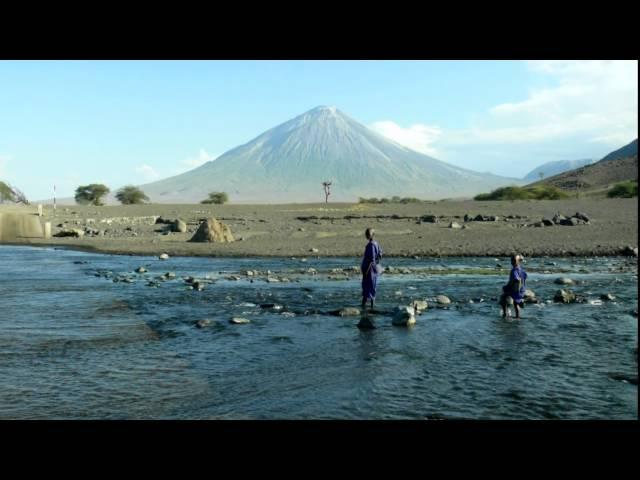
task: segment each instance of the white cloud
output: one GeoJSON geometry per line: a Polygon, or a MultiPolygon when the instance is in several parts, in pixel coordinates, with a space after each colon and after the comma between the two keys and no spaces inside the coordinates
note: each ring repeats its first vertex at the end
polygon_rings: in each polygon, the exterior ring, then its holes
{"type": "Polygon", "coordinates": [[[135,168],[135,171],[143,176],[145,180],[150,181],[157,179],[160,177],[159,173],[152,167],[146,164],[144,164],[135,168]]]}
{"type": "Polygon", "coordinates": [[[556,81],[558,85],[548,88],[531,91],[527,99],[519,101],[500,104],[490,110],[491,120],[499,124],[498,128],[484,131],[489,139],[504,128],[499,125],[505,124],[518,125],[522,129],[514,133],[523,133],[523,142],[541,140],[548,134],[554,137],[581,135],[586,137],[585,141],[605,143],[614,147],[631,140],[637,136],[638,74],[638,61],[533,61],[525,63],[531,72],[548,76],[556,81]]]}
{"type": "Polygon", "coordinates": [[[405,129],[392,121],[376,121],[368,127],[382,135],[392,140],[413,150],[434,156],[438,154],[433,145],[441,135],[442,131],[439,127],[420,124],[415,124],[405,129]]]}
{"type": "Polygon", "coordinates": [[[514,159],[518,160],[516,169],[549,161],[603,155],[626,144],[637,137],[638,121],[638,61],[532,61],[523,63],[534,79],[541,76],[551,86],[531,90],[520,99],[509,99],[473,117],[475,121],[456,129],[445,129],[419,124],[404,129],[392,121],[375,122],[371,128],[403,145],[468,168],[484,170],[490,165],[494,173],[513,169],[514,159]]]}
{"type": "Polygon", "coordinates": [[[197,157],[192,157],[185,159],[180,162],[181,166],[175,170],[178,173],[183,173],[198,167],[206,163],[207,162],[215,160],[219,155],[212,155],[207,152],[204,148],[201,148],[197,157]]]}

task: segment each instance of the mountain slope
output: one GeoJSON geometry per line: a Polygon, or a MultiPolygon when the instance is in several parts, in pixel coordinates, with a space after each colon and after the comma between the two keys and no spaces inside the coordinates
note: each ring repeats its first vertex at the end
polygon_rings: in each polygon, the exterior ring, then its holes
{"type": "Polygon", "coordinates": [[[637,139],[627,145],[610,153],[594,164],[581,167],[531,184],[531,185],[542,184],[552,185],[561,189],[571,191],[579,190],[583,192],[595,192],[604,191],[619,182],[638,179],[638,162],[637,139]]]}
{"type": "Polygon", "coordinates": [[[404,147],[377,134],[333,107],[317,107],[260,135],[248,143],[232,149],[213,161],[180,175],[141,186],[152,201],[166,203],[200,202],[210,191],[227,191],[232,202],[258,202],[273,203],[323,201],[322,181],[333,181],[331,201],[353,201],[360,197],[411,196],[427,199],[467,196],[508,184],[519,184],[521,180],[480,173],[456,167],[404,147]]]}
{"type": "Polygon", "coordinates": [[[543,173],[543,179],[546,178],[590,164],[595,161],[591,159],[583,159],[579,160],[564,160],[547,162],[537,167],[524,176],[522,180],[529,181],[536,181],[540,179],[538,174],[543,173]]]}

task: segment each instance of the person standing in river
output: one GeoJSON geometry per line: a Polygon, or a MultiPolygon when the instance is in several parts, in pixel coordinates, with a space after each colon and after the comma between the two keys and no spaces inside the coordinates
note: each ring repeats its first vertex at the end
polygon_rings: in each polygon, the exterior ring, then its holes
{"type": "Polygon", "coordinates": [[[502,307],[502,314],[503,318],[507,316],[508,300],[509,296],[513,301],[514,307],[515,309],[516,319],[520,319],[520,310],[524,305],[523,301],[526,284],[527,274],[521,264],[523,259],[522,256],[516,254],[511,256],[512,269],[510,273],[508,283],[502,287],[503,293],[500,299],[500,304],[502,307]]]}
{"type": "Polygon", "coordinates": [[[362,284],[362,309],[365,310],[367,300],[371,301],[371,311],[374,307],[378,275],[382,272],[379,263],[382,257],[382,250],[378,242],[374,240],[375,231],[370,228],[366,228],[365,235],[368,241],[365,249],[363,259],[361,265],[361,271],[363,275],[362,284]]]}

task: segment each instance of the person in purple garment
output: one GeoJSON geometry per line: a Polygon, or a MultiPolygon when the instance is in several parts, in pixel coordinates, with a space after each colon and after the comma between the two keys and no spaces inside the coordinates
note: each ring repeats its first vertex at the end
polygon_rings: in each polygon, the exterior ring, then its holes
{"type": "Polygon", "coordinates": [[[523,301],[526,285],[527,274],[522,266],[520,265],[523,259],[521,255],[512,255],[511,258],[512,269],[510,273],[508,283],[502,287],[503,293],[500,299],[500,304],[502,307],[502,316],[507,317],[507,309],[509,297],[513,300],[517,320],[520,318],[520,310],[524,305],[523,301]]]}
{"type": "Polygon", "coordinates": [[[374,239],[375,230],[369,228],[364,232],[368,242],[365,248],[363,259],[361,265],[361,271],[363,275],[362,284],[362,309],[365,310],[367,300],[371,301],[371,310],[373,310],[376,293],[376,289],[378,276],[381,272],[381,267],[378,265],[382,257],[382,250],[379,244],[374,239]]]}

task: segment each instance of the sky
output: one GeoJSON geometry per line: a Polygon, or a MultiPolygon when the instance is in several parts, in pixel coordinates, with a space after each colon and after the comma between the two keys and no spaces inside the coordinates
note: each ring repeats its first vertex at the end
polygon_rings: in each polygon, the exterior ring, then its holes
{"type": "Polygon", "coordinates": [[[0,179],[19,188],[32,200],[52,198],[55,183],[58,198],[71,197],[79,184],[104,183],[114,190],[126,184],[142,184],[188,171],[319,105],[333,105],[356,120],[403,145],[463,168],[520,178],[539,165],[549,161],[600,158],[638,137],[638,61],[625,61],[126,61],[0,61],[0,179]]]}

